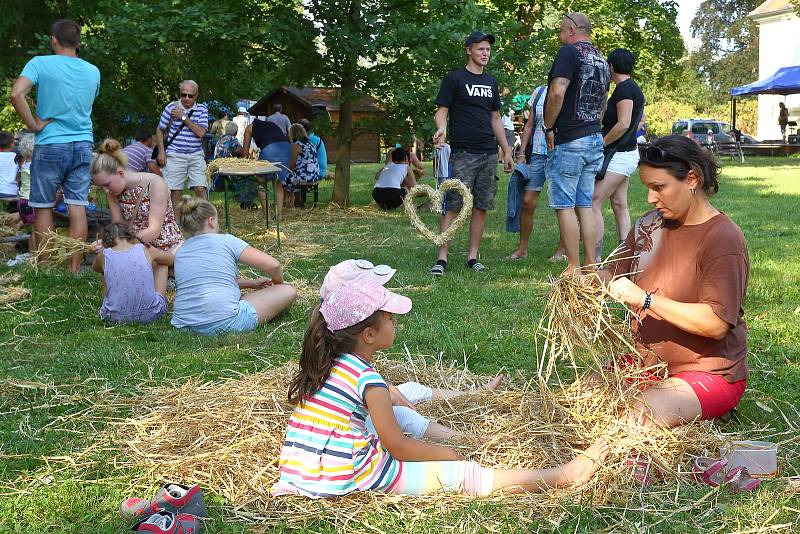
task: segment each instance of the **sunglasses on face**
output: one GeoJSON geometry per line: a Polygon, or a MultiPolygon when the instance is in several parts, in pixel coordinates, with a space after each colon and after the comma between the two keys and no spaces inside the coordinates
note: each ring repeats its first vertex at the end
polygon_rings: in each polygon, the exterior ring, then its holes
{"type": "Polygon", "coordinates": [[[197,94],[181,93],[180,92],[180,96],[183,98],[194,98],[196,95],[197,94]]]}

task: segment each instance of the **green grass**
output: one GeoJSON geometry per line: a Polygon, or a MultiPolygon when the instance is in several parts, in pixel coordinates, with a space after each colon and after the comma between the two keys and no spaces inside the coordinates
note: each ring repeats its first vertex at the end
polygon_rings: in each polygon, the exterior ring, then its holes
{"type": "MultiPolygon", "coordinates": [[[[207,339],[172,329],[166,319],[150,327],[104,326],[96,314],[100,304],[99,281],[91,272],[74,277],[59,270],[24,272],[24,284],[34,292],[30,301],[0,309],[0,379],[18,379],[62,385],[84,383],[48,392],[7,387],[0,381],[0,485],[13,488],[18,475],[45,473],[42,457],[71,455],[95,441],[104,425],[66,417],[90,405],[81,398],[111,390],[113,394],[135,394],[135,385],[144,380],[180,383],[185,376],[215,378],[250,372],[297,357],[308,308],[296,305],[277,321],[253,333],[207,339]]],[[[513,250],[517,236],[503,232],[507,176],[503,176],[495,212],[491,212],[480,254],[489,271],[480,277],[465,268],[466,232],[462,230],[452,246],[449,269],[444,279],[432,279],[426,272],[435,257],[434,247],[415,234],[404,213],[339,215],[293,229],[301,240],[321,245],[316,255],[293,255],[293,234],[289,232],[281,259],[291,259],[290,274],[318,285],[330,265],[349,257],[362,257],[399,268],[391,285],[414,299],[414,310],[400,321],[395,351],[399,353],[405,343],[412,353],[433,355],[442,352],[445,358],[465,362],[475,372],[492,373],[503,367],[530,372],[534,359],[534,333],[543,308],[547,276],[564,268],[545,261],[557,245],[556,217],[541,198],[527,261],[500,261],[513,250]]],[[[737,417],[724,430],[743,432],[754,438],[781,435],[783,474],[796,477],[800,468],[798,423],[800,410],[800,162],[787,159],[754,159],[743,165],[728,164],[723,171],[720,194],[712,202],[741,226],[750,246],[751,274],[745,310],[749,327],[751,378],[737,417]]],[[[687,485],[632,498],[629,510],[609,508],[591,509],[584,504],[564,502],[564,512],[553,521],[512,515],[499,504],[471,504],[453,514],[428,517],[414,523],[387,513],[364,517],[364,528],[390,532],[456,530],[591,532],[603,529],[627,532],[731,532],[766,525],[794,524],[777,530],[797,529],[800,498],[786,494],[784,482],[770,480],[755,494],[741,496],[723,495],[704,505],[686,506],[705,495],[705,489],[687,485]],[[472,513],[477,506],[495,518],[491,524],[475,524],[472,513]]],[[[116,532],[121,526],[115,515],[119,502],[128,495],[124,479],[101,481],[114,473],[110,467],[71,480],[70,470],[60,471],[28,493],[0,490],[0,532],[116,532]]],[[[375,164],[354,166],[351,203],[356,206],[368,204],[375,164]]],[[[633,218],[647,210],[644,189],[635,175],[631,181],[630,204],[633,218]]],[[[211,532],[243,532],[245,526],[223,521],[219,508],[212,509],[211,532]]],[[[241,223],[243,216],[234,210],[234,233],[254,232],[256,228],[241,223]]],[[[607,243],[615,242],[613,216],[606,212],[607,243]]],[[[310,531],[335,532],[337,526],[321,523],[309,526],[310,531]]],[[[319,191],[323,200],[330,199],[331,182],[326,182],[319,191]]],[[[423,218],[433,225],[433,215],[423,218]]]]}

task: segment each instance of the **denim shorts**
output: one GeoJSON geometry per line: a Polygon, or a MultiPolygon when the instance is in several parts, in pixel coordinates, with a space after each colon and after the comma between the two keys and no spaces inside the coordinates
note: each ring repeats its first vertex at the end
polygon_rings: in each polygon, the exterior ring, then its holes
{"type": "Polygon", "coordinates": [[[35,208],[54,208],[57,190],[62,186],[65,204],[87,206],[91,180],[89,171],[92,159],[92,143],[87,141],[75,141],[75,142],[35,145],[33,152],[30,172],[31,176],[31,186],[28,205],[35,208]]]}
{"type": "Polygon", "coordinates": [[[206,324],[186,327],[197,333],[205,335],[216,335],[231,332],[244,332],[254,330],[259,326],[259,318],[256,309],[247,301],[243,299],[239,301],[238,314],[232,317],[206,324]]]}
{"type": "Polygon", "coordinates": [[[555,146],[548,156],[546,166],[546,175],[549,191],[549,206],[554,209],[591,208],[596,175],[602,166],[603,158],[603,142],[601,133],[597,133],[564,143],[555,146]]]}
{"type": "Polygon", "coordinates": [[[290,143],[285,141],[280,141],[267,144],[260,152],[259,159],[282,165],[284,168],[278,173],[278,177],[283,185],[287,185],[287,178],[289,174],[288,168],[291,162],[292,149],[290,143]]]}
{"type": "Polygon", "coordinates": [[[532,154],[528,167],[526,175],[525,173],[526,180],[524,186],[525,191],[541,192],[544,186],[546,179],[545,168],[548,156],[539,154],[532,154]]]}

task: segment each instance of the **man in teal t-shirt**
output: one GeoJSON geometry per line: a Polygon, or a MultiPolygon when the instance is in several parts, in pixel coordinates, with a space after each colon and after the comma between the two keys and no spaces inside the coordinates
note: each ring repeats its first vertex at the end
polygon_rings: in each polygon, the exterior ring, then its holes
{"type": "MultiPolygon", "coordinates": [[[[35,57],[28,62],[12,88],[11,97],[12,104],[30,131],[36,134],[31,166],[31,188],[29,204],[35,211],[34,229],[40,237],[36,242],[43,243],[41,235],[53,227],[53,210],[58,189],[63,188],[64,201],[68,208],[70,224],[69,237],[83,239],[87,237],[86,209],[90,184],[89,167],[91,163],[93,135],[91,116],[93,102],[99,92],[100,72],[95,66],[77,57],[80,40],[80,26],[74,21],[63,19],[53,24],[51,31],[51,46],[53,55],[35,57]],[[36,114],[31,113],[26,97],[33,87],[37,87],[36,114]]],[[[77,255],[72,258],[70,270],[74,272],[80,267],[81,256],[77,255]]]]}

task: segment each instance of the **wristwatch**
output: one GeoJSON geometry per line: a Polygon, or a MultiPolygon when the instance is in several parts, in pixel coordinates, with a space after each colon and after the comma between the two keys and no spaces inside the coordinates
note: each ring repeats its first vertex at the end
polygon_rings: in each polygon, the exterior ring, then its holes
{"type": "Polygon", "coordinates": [[[187,119],[188,118],[186,114],[182,115],[181,120],[183,122],[185,122],[187,119]]]}
{"type": "Polygon", "coordinates": [[[541,128],[544,133],[549,133],[553,131],[554,131],[554,127],[549,127],[551,128],[546,127],[542,122],[541,127],[541,128]]]}

